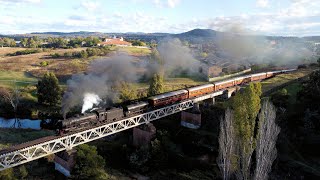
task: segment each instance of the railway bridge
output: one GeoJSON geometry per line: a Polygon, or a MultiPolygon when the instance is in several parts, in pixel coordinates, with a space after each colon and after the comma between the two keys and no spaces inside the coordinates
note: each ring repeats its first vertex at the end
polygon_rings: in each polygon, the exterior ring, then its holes
{"type": "Polygon", "coordinates": [[[0,171],[9,168],[17,166],[43,157],[60,152],[65,150],[69,151],[74,147],[83,144],[120,132],[140,125],[149,123],[155,120],[157,120],[170,115],[193,108],[195,104],[205,100],[209,100],[214,101],[215,96],[221,96],[225,95],[228,99],[235,88],[229,88],[231,89],[222,90],[214,92],[201,96],[192,99],[188,99],[174,104],[138,115],[120,120],[112,123],[104,124],[100,126],[93,127],[77,132],[70,134],[59,136],[50,136],[38,139],[17,145],[11,147],[0,151],[0,171]]]}

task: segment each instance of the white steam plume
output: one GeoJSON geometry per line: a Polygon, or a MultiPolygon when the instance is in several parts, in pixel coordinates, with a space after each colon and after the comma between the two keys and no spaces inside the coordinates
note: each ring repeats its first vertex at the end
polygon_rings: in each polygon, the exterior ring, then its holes
{"type": "Polygon", "coordinates": [[[92,105],[97,105],[102,101],[99,97],[99,96],[93,93],[85,93],[84,95],[83,102],[82,111],[80,112],[84,113],[87,110],[92,108],[94,106],[92,105]]]}

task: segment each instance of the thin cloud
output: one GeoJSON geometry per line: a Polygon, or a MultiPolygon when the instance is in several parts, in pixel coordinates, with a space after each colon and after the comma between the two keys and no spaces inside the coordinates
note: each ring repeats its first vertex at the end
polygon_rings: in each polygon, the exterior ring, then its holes
{"type": "Polygon", "coordinates": [[[82,1],[81,6],[85,9],[91,11],[95,11],[97,8],[98,10],[98,8],[100,4],[99,2],[91,1],[82,1]]]}
{"type": "Polygon", "coordinates": [[[0,0],[0,4],[3,3],[9,4],[12,3],[10,4],[19,3],[39,3],[42,1],[40,0],[0,0]]]}
{"type": "Polygon", "coordinates": [[[256,3],[257,7],[264,8],[265,8],[269,6],[269,0],[257,0],[256,3]]]}
{"type": "Polygon", "coordinates": [[[180,4],[181,0],[154,0],[153,2],[157,7],[161,7],[161,8],[165,7],[174,8],[178,5],[180,4]]]}

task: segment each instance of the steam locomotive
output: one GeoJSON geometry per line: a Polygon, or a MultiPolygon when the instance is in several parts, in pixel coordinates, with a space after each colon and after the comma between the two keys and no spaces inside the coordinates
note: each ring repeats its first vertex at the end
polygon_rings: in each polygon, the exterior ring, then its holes
{"type": "Polygon", "coordinates": [[[217,91],[225,89],[233,86],[242,85],[250,82],[263,80],[274,76],[278,74],[290,72],[297,69],[289,69],[287,70],[283,70],[267,72],[259,73],[237,77],[227,80],[197,86],[179,90],[165,93],[150,97],[146,101],[142,101],[131,104],[123,107],[101,108],[95,109],[91,111],[91,113],[78,117],[74,117],[63,120],[59,120],[56,125],[59,134],[65,134],[84,130],[84,129],[88,128],[118,121],[124,118],[140,114],[148,111],[148,110],[157,108],[176,103],[184,100],[193,98],[217,91]]]}

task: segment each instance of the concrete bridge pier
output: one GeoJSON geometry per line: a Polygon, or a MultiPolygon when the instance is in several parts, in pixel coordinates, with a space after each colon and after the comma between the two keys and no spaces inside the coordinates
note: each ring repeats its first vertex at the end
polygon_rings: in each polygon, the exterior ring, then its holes
{"type": "Polygon", "coordinates": [[[156,130],[155,126],[151,123],[147,123],[133,128],[133,146],[138,147],[149,144],[154,137],[155,139],[156,134],[156,130]]]}
{"type": "Polygon", "coordinates": [[[192,110],[190,111],[182,111],[181,114],[181,126],[183,126],[192,129],[197,129],[201,127],[201,113],[199,108],[199,104],[198,103],[194,103],[194,106],[192,110]]]}
{"type": "Polygon", "coordinates": [[[203,101],[204,105],[204,106],[208,107],[208,106],[216,104],[215,103],[215,98],[213,97],[214,98],[210,98],[203,101]]]}
{"type": "Polygon", "coordinates": [[[59,152],[55,154],[54,160],[55,166],[55,170],[56,170],[63,174],[67,177],[69,177],[71,176],[71,172],[74,166],[76,161],[75,160],[76,153],[77,151],[75,149],[71,149],[71,150],[59,152]]]}
{"type": "Polygon", "coordinates": [[[225,92],[225,98],[228,99],[236,92],[239,91],[240,88],[236,86],[237,87],[232,87],[227,89],[225,92]]]}

